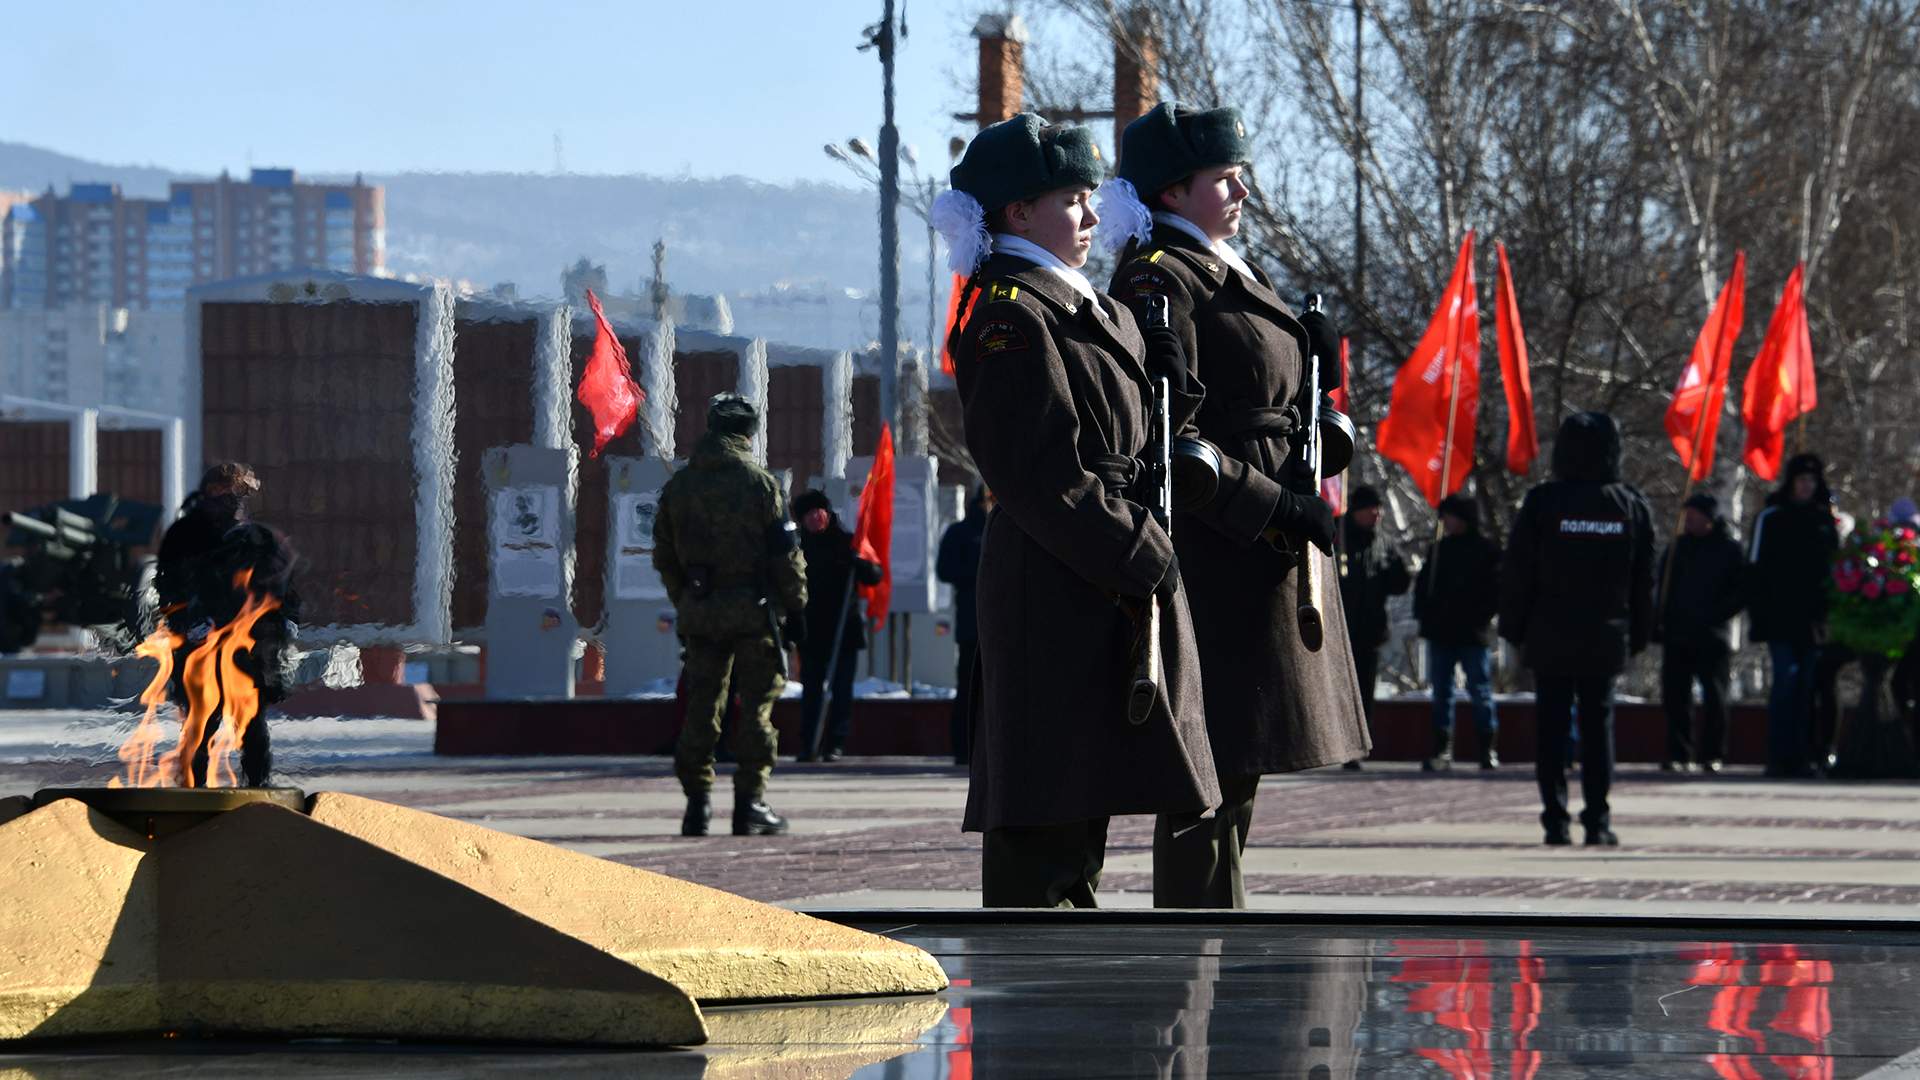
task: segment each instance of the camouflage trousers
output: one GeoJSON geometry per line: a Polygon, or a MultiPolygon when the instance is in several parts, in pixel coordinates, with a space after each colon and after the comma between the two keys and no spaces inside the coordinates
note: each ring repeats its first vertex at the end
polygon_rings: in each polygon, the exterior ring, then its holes
{"type": "Polygon", "coordinates": [[[771,720],[772,708],[785,684],[785,659],[770,635],[726,639],[690,638],[685,641],[684,669],[687,710],[676,748],[676,774],[688,795],[710,792],[715,780],[714,759],[729,696],[737,696],[741,705],[740,720],[733,733],[733,748],[738,765],[734,784],[736,797],[758,799],[763,795],[776,757],[777,736],[771,720]]]}

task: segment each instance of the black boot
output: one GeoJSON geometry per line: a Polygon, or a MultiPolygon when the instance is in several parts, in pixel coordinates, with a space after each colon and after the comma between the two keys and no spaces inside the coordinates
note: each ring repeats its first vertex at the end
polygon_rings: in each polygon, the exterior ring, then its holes
{"type": "Polygon", "coordinates": [[[712,811],[709,793],[703,793],[687,795],[687,807],[683,818],[681,836],[704,836],[708,834],[712,811]]]}
{"type": "Polygon", "coordinates": [[[1423,771],[1430,772],[1451,770],[1453,755],[1453,738],[1451,729],[1435,729],[1433,755],[1422,763],[1423,771]]]}
{"type": "Polygon", "coordinates": [[[772,810],[762,799],[755,797],[736,797],[733,818],[733,834],[737,836],[768,835],[779,835],[788,831],[789,825],[787,820],[772,810]]]}
{"type": "Polygon", "coordinates": [[[1481,734],[1479,762],[1480,768],[1484,770],[1496,770],[1499,766],[1499,760],[1497,752],[1497,731],[1488,731],[1481,734]]]}

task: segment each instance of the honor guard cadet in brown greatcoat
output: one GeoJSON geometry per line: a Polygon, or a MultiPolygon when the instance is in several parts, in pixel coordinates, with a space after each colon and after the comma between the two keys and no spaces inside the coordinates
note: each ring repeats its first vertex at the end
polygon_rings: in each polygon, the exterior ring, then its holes
{"type": "Polygon", "coordinates": [[[968,447],[997,504],[986,525],[977,582],[978,656],[971,783],[963,828],[983,832],[983,893],[986,906],[1092,906],[1103,863],[1108,818],[1116,814],[1176,813],[1197,818],[1218,803],[1192,628],[1169,535],[1153,517],[1144,465],[1153,401],[1141,333],[1130,312],[1093,288],[1081,273],[1097,219],[1088,201],[1104,170],[1090,133],[1023,114],[981,131],[954,169],[934,212],[975,305],[953,343],[968,447]]]}
{"type": "Polygon", "coordinates": [[[1174,536],[1206,674],[1207,725],[1224,802],[1215,820],[1201,824],[1163,816],[1154,843],[1154,903],[1174,907],[1244,907],[1241,861],[1260,775],[1355,761],[1371,749],[1331,553],[1333,517],[1297,450],[1321,402],[1308,400],[1308,355],[1319,354],[1322,391],[1329,388],[1337,340],[1322,315],[1318,333],[1277,296],[1268,276],[1226,243],[1238,232],[1250,147],[1238,112],[1230,108],[1196,111],[1165,102],[1127,126],[1117,178],[1102,189],[1103,241],[1123,249],[1111,293],[1138,314],[1163,301],[1204,400],[1189,430],[1215,447],[1221,456],[1218,491],[1204,507],[1175,519],[1174,536]],[[1318,575],[1319,648],[1310,648],[1301,629],[1303,561],[1318,575]]]}
{"type": "Polygon", "coordinates": [[[741,701],[741,723],[735,732],[734,835],[783,834],[788,824],[763,801],[777,746],[770,712],[784,685],[785,654],[781,639],[804,634],[800,620],[807,599],[804,559],[777,480],[754,460],[749,444],[760,423],[756,408],[737,394],[720,394],[708,408],[708,430],[699,440],[687,465],[670,478],[660,495],[653,560],[677,613],[677,628],[683,643],[687,711],[676,749],[676,771],[688,800],[682,835],[706,835],[710,821],[715,751],[730,690],[741,701]]]}

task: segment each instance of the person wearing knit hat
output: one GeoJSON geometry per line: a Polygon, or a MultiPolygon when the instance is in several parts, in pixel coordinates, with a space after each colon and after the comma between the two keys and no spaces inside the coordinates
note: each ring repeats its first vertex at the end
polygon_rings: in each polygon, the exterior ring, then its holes
{"type": "MultiPolygon", "coordinates": [[[[1361,485],[1352,490],[1344,519],[1338,560],[1341,603],[1355,665],[1363,712],[1370,729],[1372,719],[1380,650],[1390,639],[1392,622],[1388,612],[1390,597],[1407,594],[1412,582],[1408,564],[1392,540],[1378,528],[1383,514],[1381,494],[1373,486],[1361,485]]],[[[1363,767],[1358,757],[1345,763],[1344,768],[1357,771],[1363,767]]]]}
{"type": "MultiPolygon", "coordinates": [[[[952,189],[936,200],[934,216],[974,297],[973,310],[951,340],[968,450],[997,503],[982,540],[976,583],[977,657],[972,705],[970,781],[963,829],[982,832],[982,893],[985,906],[1094,906],[1111,815],[1168,813],[1198,822],[1220,803],[1203,710],[1197,649],[1171,539],[1147,507],[1141,456],[1149,439],[1147,345],[1130,311],[1096,290],[1081,272],[1098,218],[1089,199],[1105,168],[1089,133],[1024,114],[982,130],[951,172],[952,189]],[[1152,707],[1137,723],[1128,706],[1150,625],[1159,630],[1152,707]]],[[[1198,394],[1175,391],[1169,422],[1181,426],[1198,405],[1198,394]]]]}
{"type": "Polygon", "coordinates": [[[1194,611],[1207,685],[1207,721],[1226,804],[1208,827],[1185,831],[1171,818],[1160,821],[1155,840],[1155,903],[1186,907],[1223,907],[1243,904],[1240,862],[1260,776],[1360,760],[1372,747],[1343,609],[1323,587],[1323,645],[1309,648],[1298,629],[1303,565],[1310,561],[1324,583],[1335,576],[1333,514],[1295,453],[1305,429],[1301,417],[1316,417],[1325,400],[1306,402],[1309,359],[1317,356],[1324,391],[1338,383],[1337,337],[1324,317],[1305,319],[1279,297],[1269,276],[1233,247],[1247,196],[1252,144],[1240,113],[1231,107],[1196,109],[1168,101],[1133,121],[1123,132],[1117,176],[1101,190],[1102,243],[1120,256],[1110,292],[1139,316],[1163,301],[1193,382],[1205,389],[1192,434],[1216,446],[1222,459],[1218,489],[1207,505],[1176,519],[1173,533],[1194,611]]]}
{"type": "Polygon", "coordinates": [[[1831,560],[1841,541],[1821,458],[1804,452],[1789,459],[1779,485],[1755,519],[1750,532],[1749,619],[1753,640],[1768,644],[1772,679],[1768,707],[1767,776],[1805,779],[1816,774],[1815,763],[1824,764],[1831,747],[1809,747],[1820,645],[1824,642],[1831,560]]]}
{"type": "Polygon", "coordinates": [[[1469,698],[1478,748],[1478,764],[1483,771],[1497,768],[1498,721],[1491,681],[1492,624],[1498,612],[1500,547],[1480,532],[1478,506],[1466,494],[1456,493],[1443,498],[1438,508],[1443,534],[1434,545],[1414,587],[1414,615],[1427,648],[1427,667],[1432,693],[1432,755],[1422,764],[1425,772],[1451,769],[1454,747],[1454,671],[1459,669],[1469,698]]]}
{"type": "Polygon", "coordinates": [[[1684,501],[1681,531],[1665,549],[1654,572],[1659,591],[1653,639],[1662,645],[1661,686],[1668,735],[1664,771],[1718,773],[1725,757],[1732,648],[1731,622],[1746,605],[1746,554],[1721,515],[1719,498],[1709,491],[1698,491],[1684,501]],[[1699,684],[1702,704],[1699,738],[1694,738],[1694,686],[1699,684]]]}

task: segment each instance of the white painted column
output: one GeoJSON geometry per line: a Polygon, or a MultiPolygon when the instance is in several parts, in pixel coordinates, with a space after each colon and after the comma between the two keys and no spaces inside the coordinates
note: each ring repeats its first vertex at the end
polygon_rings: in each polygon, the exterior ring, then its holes
{"type": "Polygon", "coordinates": [[[74,411],[69,420],[69,497],[76,499],[83,499],[95,493],[98,485],[98,410],[91,408],[81,408],[74,411]]]}
{"type": "Polygon", "coordinates": [[[161,426],[161,481],[163,512],[163,521],[171,521],[184,500],[186,476],[184,463],[185,421],[176,417],[163,422],[161,426]]]}
{"type": "Polygon", "coordinates": [[[852,451],[852,433],[853,415],[851,395],[854,375],[852,352],[843,350],[822,366],[822,457],[825,478],[844,478],[852,451]]]}
{"type": "Polygon", "coordinates": [[[741,354],[739,360],[739,374],[737,392],[758,410],[761,420],[752,442],[752,452],[755,459],[762,466],[767,465],[767,428],[770,375],[766,340],[754,337],[741,354]]]}

